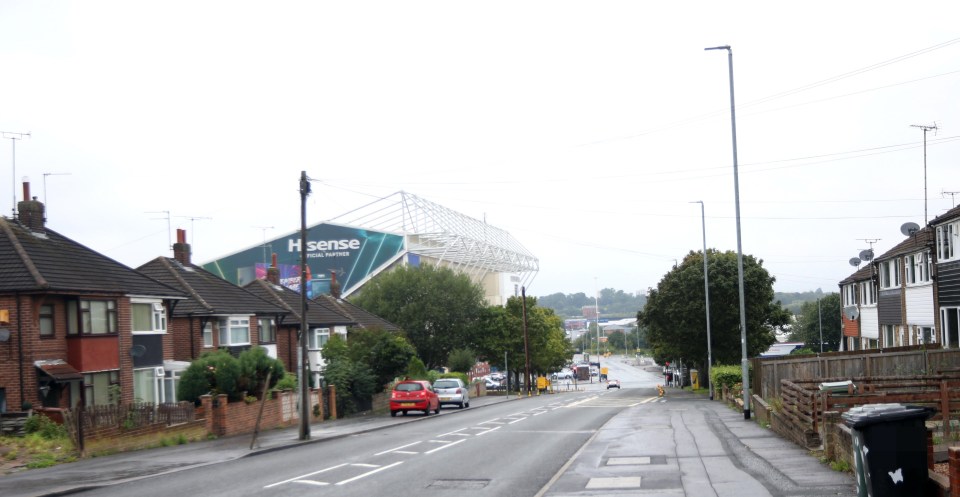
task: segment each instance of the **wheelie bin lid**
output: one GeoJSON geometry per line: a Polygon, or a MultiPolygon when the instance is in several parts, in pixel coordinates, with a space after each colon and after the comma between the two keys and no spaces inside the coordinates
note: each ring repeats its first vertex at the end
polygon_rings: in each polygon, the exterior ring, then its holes
{"type": "Polygon", "coordinates": [[[886,403],[882,404],[871,404],[855,407],[840,415],[847,426],[856,429],[875,424],[920,418],[926,420],[934,414],[934,409],[928,407],[905,405],[897,403],[886,403]]]}

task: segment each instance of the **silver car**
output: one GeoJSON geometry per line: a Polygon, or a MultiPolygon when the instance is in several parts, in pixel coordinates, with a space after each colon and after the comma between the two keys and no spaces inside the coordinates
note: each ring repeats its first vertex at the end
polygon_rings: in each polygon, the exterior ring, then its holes
{"type": "Polygon", "coordinates": [[[447,405],[456,405],[461,409],[469,406],[469,390],[462,380],[455,378],[443,378],[435,381],[433,386],[436,391],[439,398],[440,407],[447,405]]]}

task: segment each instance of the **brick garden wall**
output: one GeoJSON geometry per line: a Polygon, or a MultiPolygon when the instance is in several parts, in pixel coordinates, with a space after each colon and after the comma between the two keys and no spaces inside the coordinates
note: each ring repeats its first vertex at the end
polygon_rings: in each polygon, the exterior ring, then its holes
{"type": "Polygon", "coordinates": [[[200,419],[190,422],[168,426],[164,424],[157,424],[130,429],[126,429],[119,427],[110,427],[100,428],[84,434],[84,455],[98,455],[142,449],[177,443],[202,440],[207,437],[206,420],[200,419]]]}
{"type": "MultiPolygon", "coordinates": [[[[227,395],[210,396],[206,395],[201,397],[202,408],[206,419],[207,432],[217,436],[227,436],[251,433],[255,430],[258,417],[261,411],[261,400],[248,403],[244,401],[227,402],[227,395]]],[[[299,391],[285,391],[277,393],[263,403],[259,429],[261,431],[298,425],[300,420],[297,405],[299,391]]],[[[310,423],[323,421],[323,404],[320,400],[319,391],[313,388],[310,393],[310,423]]]]}

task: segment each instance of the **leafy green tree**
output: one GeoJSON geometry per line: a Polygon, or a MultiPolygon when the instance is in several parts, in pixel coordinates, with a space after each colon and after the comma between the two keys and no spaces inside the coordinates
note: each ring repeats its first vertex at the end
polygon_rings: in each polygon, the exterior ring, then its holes
{"type": "Polygon", "coordinates": [[[443,365],[452,350],[474,344],[477,328],[485,307],[483,292],[479,286],[471,282],[467,275],[459,274],[450,269],[424,264],[418,267],[403,266],[379,275],[367,284],[361,293],[352,299],[353,303],[400,326],[426,366],[431,369],[443,365]]]}
{"type": "MultiPolygon", "coordinates": [[[[478,352],[481,358],[503,369],[505,352],[511,371],[518,374],[525,371],[524,337],[523,330],[523,300],[519,297],[511,297],[505,307],[490,306],[484,316],[482,338],[478,343],[478,352]]],[[[527,323],[527,332],[531,361],[531,374],[545,374],[558,370],[569,361],[573,353],[573,346],[566,337],[562,327],[562,320],[550,309],[538,307],[536,297],[527,297],[526,303],[527,323]]]]}
{"type": "Polygon", "coordinates": [[[414,380],[428,380],[429,378],[428,372],[422,360],[419,357],[413,356],[407,366],[405,376],[414,380]]]}
{"type": "Polygon", "coordinates": [[[822,350],[826,352],[838,350],[842,339],[841,300],[839,293],[830,293],[822,297],[819,301],[819,310],[817,301],[811,302],[807,301],[802,304],[790,336],[791,341],[801,341],[805,343],[805,347],[813,352],[820,352],[821,329],[822,329],[823,345],[822,350]]]}
{"type": "Polygon", "coordinates": [[[270,384],[268,388],[273,386],[284,377],[285,370],[282,361],[269,357],[265,348],[257,346],[242,352],[238,358],[240,369],[240,376],[238,380],[238,390],[247,391],[249,395],[259,396],[269,373],[270,379],[270,384]]]}
{"type": "Polygon", "coordinates": [[[338,416],[346,416],[368,408],[371,398],[377,387],[377,380],[375,375],[365,363],[354,361],[345,354],[329,361],[324,370],[324,377],[328,385],[336,385],[336,395],[338,416]]]}
{"type": "MultiPolygon", "coordinates": [[[[704,285],[702,252],[690,252],[678,266],[666,274],[649,296],[646,306],[638,315],[642,326],[646,326],[648,343],[653,349],[654,358],[659,362],[680,359],[703,369],[707,361],[704,285]]],[[[715,364],[739,364],[741,359],[739,296],[737,254],[731,251],[721,252],[710,250],[708,264],[710,288],[712,352],[715,364]]],[[[789,323],[790,315],[773,298],[773,284],[775,280],[762,266],[762,262],[745,254],[743,258],[748,356],[753,357],[768,349],[775,341],[775,329],[789,323]]]]}
{"type": "Polygon", "coordinates": [[[410,359],[416,355],[415,349],[403,335],[376,328],[365,329],[355,328],[350,330],[346,353],[352,360],[366,364],[374,374],[378,387],[376,391],[380,391],[391,381],[405,371],[410,359]]]}
{"type": "Polygon", "coordinates": [[[606,349],[614,353],[621,352],[626,348],[626,337],[623,331],[616,330],[607,335],[606,349]]]}
{"type": "Polygon", "coordinates": [[[238,359],[222,349],[202,354],[199,358],[193,361],[181,377],[177,391],[179,400],[199,402],[200,396],[207,394],[226,394],[229,400],[242,400],[241,391],[238,387],[241,370],[238,359]]]}
{"type": "Polygon", "coordinates": [[[451,371],[465,373],[470,371],[476,363],[476,355],[471,349],[455,349],[450,354],[447,362],[447,366],[451,371]]]}

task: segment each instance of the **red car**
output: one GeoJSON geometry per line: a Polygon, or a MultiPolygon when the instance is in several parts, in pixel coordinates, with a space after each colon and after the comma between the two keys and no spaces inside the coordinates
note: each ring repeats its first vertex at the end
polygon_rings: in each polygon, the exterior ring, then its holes
{"type": "Polygon", "coordinates": [[[390,413],[394,418],[399,411],[406,415],[408,411],[423,411],[425,415],[429,415],[432,409],[436,414],[440,412],[439,400],[438,396],[429,381],[411,380],[405,380],[395,384],[390,397],[390,413]]]}

